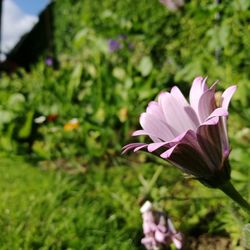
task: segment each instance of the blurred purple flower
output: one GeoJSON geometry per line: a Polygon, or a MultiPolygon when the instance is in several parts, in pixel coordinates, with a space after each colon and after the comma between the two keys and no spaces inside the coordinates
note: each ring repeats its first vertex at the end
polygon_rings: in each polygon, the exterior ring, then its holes
{"type": "Polygon", "coordinates": [[[122,47],[121,43],[117,40],[113,39],[110,39],[108,43],[110,53],[111,52],[115,52],[122,48],[122,47]]]}
{"type": "Polygon", "coordinates": [[[122,34],[118,35],[115,39],[110,39],[108,42],[108,43],[109,52],[115,52],[123,48],[129,48],[127,49],[132,50],[134,47],[132,43],[128,41],[128,36],[124,34],[122,34]]]}
{"type": "Polygon", "coordinates": [[[45,64],[48,66],[53,66],[53,61],[52,57],[47,57],[45,60],[45,64]]]}
{"type": "Polygon", "coordinates": [[[161,3],[166,6],[169,10],[174,11],[178,10],[178,9],[184,5],[184,0],[160,0],[160,4],[161,3]]]}
{"type": "Polygon", "coordinates": [[[146,201],[140,210],[142,214],[143,222],[143,227],[144,237],[141,241],[147,250],[153,250],[158,249],[158,250],[170,245],[173,241],[177,249],[181,249],[183,242],[183,238],[182,234],[177,232],[174,227],[171,220],[167,218],[165,213],[153,210],[152,202],[146,201]]]}
{"type": "Polygon", "coordinates": [[[123,153],[132,150],[135,152],[139,150],[145,150],[158,156],[165,159],[184,172],[192,175],[204,184],[213,187],[218,187],[230,179],[230,168],[228,160],[230,149],[227,132],[227,124],[228,108],[231,98],[236,90],[236,86],[232,86],[226,89],[222,95],[219,106],[216,105],[215,94],[215,82],[209,89],[206,83],[206,78],[198,77],[193,81],[189,96],[190,104],[187,101],[177,86],[173,87],[170,92],[161,93],[158,97],[158,101],[154,101],[150,102],[145,113],[141,113],[140,122],[142,129],[134,132],[133,136],[148,135],[153,142],[151,143],[134,143],[126,145],[123,149],[123,153]]]}

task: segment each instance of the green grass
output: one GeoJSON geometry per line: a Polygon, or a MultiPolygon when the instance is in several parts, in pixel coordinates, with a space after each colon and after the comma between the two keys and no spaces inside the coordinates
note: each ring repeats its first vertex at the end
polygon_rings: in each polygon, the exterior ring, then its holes
{"type": "MultiPolygon", "coordinates": [[[[239,222],[240,215],[238,209],[231,206],[232,202],[222,194],[219,190],[209,189],[203,186],[196,181],[184,178],[178,170],[168,166],[162,167],[158,162],[143,164],[127,162],[108,167],[94,165],[88,167],[86,173],[73,174],[60,170],[46,169],[36,164],[27,163],[22,157],[9,157],[1,155],[0,175],[0,250],[63,249],[90,250],[94,249],[113,250],[119,249],[123,250],[144,249],[139,242],[142,236],[140,206],[145,199],[151,199],[158,208],[166,211],[173,220],[176,228],[185,234],[186,238],[207,233],[214,235],[231,235],[237,245],[242,226],[239,222]]],[[[244,190],[243,185],[236,185],[240,190],[244,190]]]]}
{"type": "Polygon", "coordinates": [[[127,176],[124,172],[124,168],[116,168],[105,171],[101,169],[92,171],[88,171],[86,175],[78,176],[73,176],[57,171],[44,171],[39,168],[30,165],[26,163],[20,158],[9,159],[1,158],[0,177],[0,249],[12,250],[19,249],[132,249],[140,249],[140,216],[136,199],[131,191],[131,187],[136,185],[136,178],[130,182],[133,175],[127,176]],[[114,170],[116,176],[121,176],[114,179],[114,170]]]}

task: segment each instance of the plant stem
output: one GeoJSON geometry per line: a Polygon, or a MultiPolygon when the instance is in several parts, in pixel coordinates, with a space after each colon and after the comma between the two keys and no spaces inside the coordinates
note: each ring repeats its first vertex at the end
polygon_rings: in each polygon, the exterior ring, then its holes
{"type": "Polygon", "coordinates": [[[227,183],[226,181],[223,185],[219,186],[219,190],[220,189],[228,196],[244,209],[246,211],[249,213],[250,213],[250,205],[239,193],[234,187],[229,180],[227,183]]]}

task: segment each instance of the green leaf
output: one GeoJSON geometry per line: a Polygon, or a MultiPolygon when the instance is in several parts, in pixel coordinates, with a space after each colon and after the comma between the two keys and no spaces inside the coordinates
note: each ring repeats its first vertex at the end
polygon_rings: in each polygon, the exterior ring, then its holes
{"type": "Polygon", "coordinates": [[[32,127],[33,121],[34,111],[29,111],[27,114],[25,122],[23,126],[20,130],[18,134],[18,137],[22,139],[25,138],[29,137],[30,136],[32,131],[32,127]]]}
{"type": "Polygon", "coordinates": [[[231,172],[231,176],[233,180],[240,181],[244,181],[242,182],[248,181],[249,177],[246,175],[236,170],[232,170],[231,172]]]}
{"type": "Polygon", "coordinates": [[[14,117],[14,116],[13,112],[5,110],[0,110],[0,124],[8,123],[11,122],[14,117]]]}
{"type": "Polygon", "coordinates": [[[149,75],[151,73],[153,66],[153,64],[151,58],[148,56],[144,56],[141,60],[139,64],[138,69],[142,75],[143,77],[144,75],[144,77],[149,75]]]}
{"type": "Polygon", "coordinates": [[[242,240],[243,246],[247,248],[248,250],[250,247],[250,224],[245,224],[247,225],[244,225],[242,232],[243,230],[243,238],[242,240]]]}
{"type": "Polygon", "coordinates": [[[70,81],[68,85],[68,89],[67,94],[69,100],[71,100],[73,96],[74,93],[80,84],[82,73],[82,71],[83,67],[81,63],[78,63],[73,71],[71,75],[70,81]]]}
{"type": "Polygon", "coordinates": [[[25,103],[25,98],[23,94],[19,93],[14,93],[16,94],[12,94],[9,98],[8,102],[8,106],[13,110],[17,112],[20,111],[22,111],[23,108],[25,103]]]}
{"type": "Polygon", "coordinates": [[[126,76],[126,73],[124,69],[120,67],[115,67],[112,72],[113,76],[119,80],[124,80],[126,76]]]}

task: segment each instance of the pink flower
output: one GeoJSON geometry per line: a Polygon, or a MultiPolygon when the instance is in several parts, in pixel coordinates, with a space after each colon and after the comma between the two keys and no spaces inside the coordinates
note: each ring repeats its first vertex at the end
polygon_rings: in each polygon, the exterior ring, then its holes
{"type": "Polygon", "coordinates": [[[163,249],[164,247],[168,246],[173,242],[177,249],[181,249],[183,241],[183,237],[182,234],[176,231],[170,219],[166,217],[165,213],[154,210],[151,202],[147,201],[142,205],[141,210],[143,221],[143,227],[144,237],[141,241],[147,250],[163,249]]]}
{"type": "Polygon", "coordinates": [[[174,11],[183,6],[184,4],[184,0],[160,0],[160,3],[166,6],[169,10],[174,11]]]}
{"type": "Polygon", "coordinates": [[[198,77],[193,81],[189,96],[189,104],[177,86],[173,87],[170,92],[163,92],[158,97],[158,101],[154,101],[150,102],[145,113],[141,113],[140,122],[142,130],[134,131],[133,136],[147,135],[152,141],[151,143],[134,143],[126,145],[123,149],[123,153],[132,150],[135,152],[139,150],[145,150],[158,156],[168,161],[186,173],[192,175],[206,185],[213,187],[217,187],[230,179],[230,168],[228,160],[230,149],[227,132],[227,124],[228,108],[231,98],[236,90],[236,86],[232,86],[226,89],[222,95],[220,105],[216,106],[215,95],[215,82],[209,89],[206,83],[206,78],[198,77]]]}

